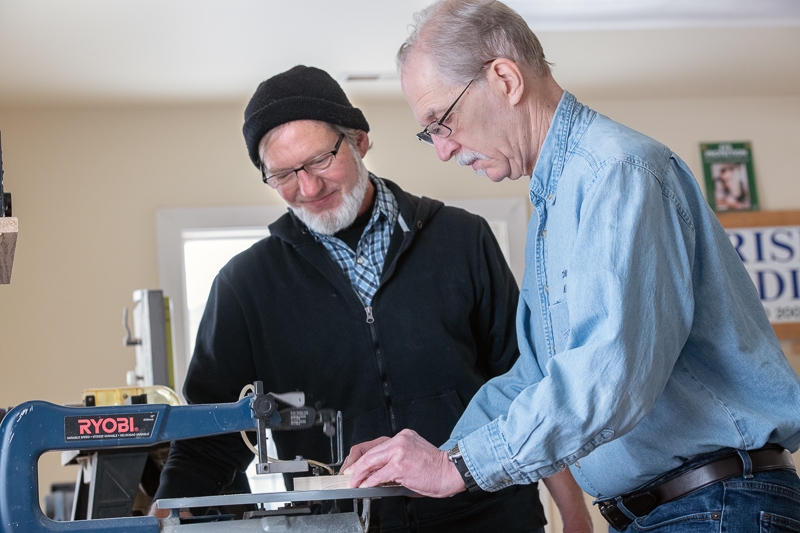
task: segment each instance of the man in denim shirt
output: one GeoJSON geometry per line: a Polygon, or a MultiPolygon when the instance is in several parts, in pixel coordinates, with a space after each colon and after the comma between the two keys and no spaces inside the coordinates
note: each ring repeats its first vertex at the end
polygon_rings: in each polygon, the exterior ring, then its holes
{"type": "Polygon", "coordinates": [[[494,491],[510,485],[530,483],[568,467],[584,490],[597,498],[601,511],[614,530],[683,531],[800,531],[800,483],[789,455],[800,447],[800,381],[783,354],[747,272],[684,162],[665,146],[592,111],[555,83],[537,38],[518,14],[497,1],[440,1],[417,15],[415,30],[397,54],[404,95],[423,130],[417,137],[431,144],[442,161],[453,158],[493,181],[527,177],[534,211],[528,230],[525,275],[516,319],[521,357],[509,373],[489,381],[476,395],[447,442],[439,450],[410,432],[356,446],[347,462],[354,486],[366,487],[393,480],[426,495],[442,497],[468,489],[494,491]]]}

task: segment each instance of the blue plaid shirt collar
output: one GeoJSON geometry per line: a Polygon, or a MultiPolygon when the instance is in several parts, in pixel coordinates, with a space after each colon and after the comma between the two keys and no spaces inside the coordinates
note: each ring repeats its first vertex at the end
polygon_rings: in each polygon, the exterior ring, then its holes
{"type": "Polygon", "coordinates": [[[376,195],[372,215],[359,241],[355,251],[335,236],[320,234],[310,231],[317,241],[322,243],[347,276],[353,288],[365,307],[370,307],[373,299],[380,285],[380,279],[389,245],[392,231],[399,216],[399,209],[395,197],[381,179],[371,174],[369,178],[375,187],[376,195]]]}

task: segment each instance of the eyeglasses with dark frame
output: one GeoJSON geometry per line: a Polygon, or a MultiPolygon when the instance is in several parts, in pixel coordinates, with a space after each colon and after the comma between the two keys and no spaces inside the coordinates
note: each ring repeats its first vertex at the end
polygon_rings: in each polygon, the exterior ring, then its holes
{"type": "Polygon", "coordinates": [[[297,178],[299,170],[303,170],[308,174],[318,175],[328,169],[331,165],[336,156],[345,137],[345,133],[341,133],[332,151],[330,151],[313,158],[299,167],[279,172],[268,176],[264,164],[261,165],[262,177],[263,182],[276,189],[286,186],[292,181],[292,176],[297,178]]]}

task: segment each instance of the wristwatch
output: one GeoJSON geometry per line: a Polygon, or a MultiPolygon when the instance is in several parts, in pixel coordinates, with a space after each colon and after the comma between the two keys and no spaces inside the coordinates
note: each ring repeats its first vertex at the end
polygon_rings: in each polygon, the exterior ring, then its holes
{"type": "Polygon", "coordinates": [[[463,458],[460,450],[458,444],[457,444],[448,451],[448,458],[456,467],[461,477],[464,482],[468,492],[477,492],[482,490],[474,479],[463,458]]]}

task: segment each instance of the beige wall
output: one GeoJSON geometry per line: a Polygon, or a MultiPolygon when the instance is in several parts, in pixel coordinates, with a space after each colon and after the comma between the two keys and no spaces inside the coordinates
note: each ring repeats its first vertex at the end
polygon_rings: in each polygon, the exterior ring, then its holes
{"type": "MultiPolygon", "coordinates": [[[[131,292],[140,288],[158,288],[155,210],[172,207],[250,205],[280,202],[277,196],[260,182],[260,176],[247,158],[240,132],[243,102],[198,106],[46,108],[0,108],[6,190],[12,193],[20,227],[11,285],[0,286],[0,406],[11,406],[30,399],[42,399],[61,404],[79,402],[83,388],[124,386],[126,371],[134,367],[134,351],[122,346],[121,308],[132,306],[131,292]]],[[[800,97],[777,98],[615,101],[589,101],[597,110],[669,144],[700,176],[699,141],[752,140],[762,209],[800,209],[800,193],[796,173],[800,142],[800,97]]],[[[472,174],[470,170],[437,161],[431,149],[413,138],[418,128],[403,102],[358,101],[370,121],[374,147],[368,156],[368,166],[377,174],[392,179],[414,193],[441,198],[527,197],[527,186],[522,181],[493,184],[472,174]]],[[[55,466],[57,460],[49,457],[43,465],[43,482],[74,479],[74,473],[55,466]]],[[[798,354],[789,356],[796,368],[800,368],[798,354]]]]}

